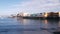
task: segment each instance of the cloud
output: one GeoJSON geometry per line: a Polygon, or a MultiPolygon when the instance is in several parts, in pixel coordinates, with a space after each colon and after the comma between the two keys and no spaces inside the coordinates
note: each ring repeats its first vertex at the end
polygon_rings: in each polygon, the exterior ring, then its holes
{"type": "Polygon", "coordinates": [[[60,11],[60,1],[58,0],[30,0],[32,1],[28,1],[22,2],[19,4],[12,5],[9,9],[9,10],[14,12],[14,11],[18,12],[16,11],[22,12],[35,13],[37,13],[49,11],[54,11],[52,12],[60,11]]]}

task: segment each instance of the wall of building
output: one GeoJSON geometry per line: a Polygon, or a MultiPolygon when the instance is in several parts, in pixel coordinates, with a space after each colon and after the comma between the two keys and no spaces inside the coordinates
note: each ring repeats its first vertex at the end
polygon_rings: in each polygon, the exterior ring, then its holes
{"type": "Polygon", "coordinates": [[[59,13],[59,18],[60,16],[60,11],[59,13]]]}

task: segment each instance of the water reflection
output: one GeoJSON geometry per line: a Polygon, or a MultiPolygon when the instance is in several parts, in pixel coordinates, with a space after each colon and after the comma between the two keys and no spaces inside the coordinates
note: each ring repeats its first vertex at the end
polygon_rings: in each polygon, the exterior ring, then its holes
{"type": "Polygon", "coordinates": [[[17,21],[20,23],[22,23],[22,25],[26,25],[30,23],[28,22],[31,21],[27,19],[17,18],[17,21]]]}
{"type": "Polygon", "coordinates": [[[60,27],[60,22],[59,20],[58,27],[60,27]]]}
{"type": "Polygon", "coordinates": [[[44,20],[44,25],[45,23],[44,28],[48,28],[48,20],[44,20]]]}
{"type": "Polygon", "coordinates": [[[60,20],[47,20],[46,18],[45,20],[41,20],[41,19],[38,20],[38,19],[22,19],[22,18],[4,18],[4,19],[0,19],[0,34],[25,34],[28,33],[29,30],[29,33],[31,34],[31,33],[36,33],[39,32],[39,34],[40,34],[41,32],[43,33],[44,32],[48,33],[49,32],[55,31],[56,29],[60,28],[60,20]],[[33,32],[33,31],[36,31],[36,32],[33,32]],[[1,22],[1,21],[3,21],[1,22]],[[1,25],[1,24],[3,24],[1,25]],[[30,32],[30,31],[32,31],[30,32]],[[3,26],[2,26],[3,25],[3,26]]]}
{"type": "Polygon", "coordinates": [[[43,22],[41,23],[43,23],[45,28],[57,28],[58,26],[59,20],[43,20],[43,22]]]}
{"type": "Polygon", "coordinates": [[[55,28],[60,27],[60,21],[58,20],[50,20],[44,19],[46,20],[42,20],[38,19],[40,20],[30,19],[20,19],[17,21],[21,21],[19,22],[23,23],[24,27],[25,26],[27,25],[32,27],[33,25],[33,27],[36,26],[38,28],[55,28]]]}
{"type": "Polygon", "coordinates": [[[36,32],[36,30],[41,31],[46,30],[44,31],[49,31],[46,33],[50,32],[51,33],[57,30],[60,30],[60,20],[51,20],[43,19],[45,20],[38,19],[40,20],[30,19],[23,19],[22,21],[24,25],[25,23],[24,28],[25,29],[31,29],[29,30],[34,29],[36,32]],[[24,22],[24,20],[25,20],[25,21],[24,22]],[[28,24],[25,24],[26,23],[28,24]]]}

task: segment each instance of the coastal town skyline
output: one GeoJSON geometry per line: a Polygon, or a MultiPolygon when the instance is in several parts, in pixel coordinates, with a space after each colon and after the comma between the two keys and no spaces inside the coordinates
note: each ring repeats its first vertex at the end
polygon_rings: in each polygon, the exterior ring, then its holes
{"type": "Polygon", "coordinates": [[[7,15],[16,14],[20,12],[35,13],[47,12],[51,12],[49,11],[54,12],[59,12],[60,10],[60,0],[0,0],[0,15],[7,15]]]}

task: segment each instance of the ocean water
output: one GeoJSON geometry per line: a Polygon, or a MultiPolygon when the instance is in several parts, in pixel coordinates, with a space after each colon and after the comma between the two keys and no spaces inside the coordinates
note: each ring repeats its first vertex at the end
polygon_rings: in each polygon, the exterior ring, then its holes
{"type": "Polygon", "coordinates": [[[36,19],[28,19],[16,18],[8,18],[4,17],[6,18],[0,18],[0,34],[53,34],[54,31],[59,30],[60,30],[60,21],[58,20],[48,20],[44,19],[46,20],[36,19]]]}

